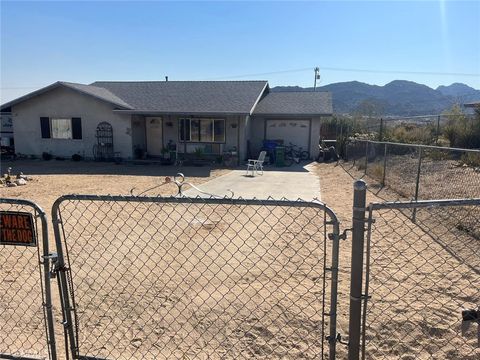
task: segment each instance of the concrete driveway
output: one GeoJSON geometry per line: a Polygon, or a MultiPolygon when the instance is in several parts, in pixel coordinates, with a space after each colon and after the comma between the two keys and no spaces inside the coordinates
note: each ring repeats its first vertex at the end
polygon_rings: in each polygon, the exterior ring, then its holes
{"type": "MultiPolygon", "coordinates": [[[[277,168],[271,167],[265,170],[263,176],[257,174],[255,177],[245,176],[246,170],[235,170],[227,174],[211,180],[200,185],[199,189],[210,194],[222,196],[231,196],[230,190],[234,192],[234,197],[267,199],[269,196],[277,199],[286,198],[290,200],[295,200],[299,199],[306,200],[321,199],[319,177],[314,174],[312,167],[313,163],[306,165],[296,165],[286,168],[277,168]]],[[[207,196],[192,188],[184,192],[189,196],[207,196]]]]}

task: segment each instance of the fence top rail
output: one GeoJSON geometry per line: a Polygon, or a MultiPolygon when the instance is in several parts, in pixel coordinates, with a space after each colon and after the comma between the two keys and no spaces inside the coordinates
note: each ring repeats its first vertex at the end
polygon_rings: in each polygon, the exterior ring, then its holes
{"type": "Polygon", "coordinates": [[[0,204],[6,204],[19,205],[28,206],[32,208],[38,212],[41,216],[45,216],[46,214],[42,208],[38,205],[32,201],[28,200],[11,198],[0,198],[0,204]]]}
{"type": "Polygon", "coordinates": [[[363,139],[355,139],[354,142],[366,142],[374,144],[382,144],[398,146],[411,147],[424,148],[428,149],[445,150],[450,151],[465,152],[476,153],[480,154],[480,149],[470,149],[462,148],[446,147],[429,145],[417,144],[402,143],[388,142],[371,140],[363,139]]]}
{"type": "Polygon", "coordinates": [[[371,210],[384,209],[396,209],[419,208],[438,207],[459,206],[463,206],[480,205],[480,198],[473,198],[469,199],[453,199],[431,200],[427,200],[409,201],[403,202],[395,201],[379,203],[370,203],[367,208],[371,210]]]}
{"type": "Polygon", "coordinates": [[[168,196],[164,197],[160,196],[143,196],[121,195],[97,195],[72,194],[59,197],[54,203],[52,207],[52,220],[58,219],[58,214],[57,210],[62,202],[67,201],[88,201],[119,202],[154,203],[194,204],[206,204],[229,205],[247,205],[270,206],[291,206],[298,207],[317,208],[325,211],[333,222],[338,225],[339,222],[334,211],[318,199],[314,199],[311,201],[307,201],[300,199],[295,200],[267,198],[268,199],[246,198],[236,198],[226,197],[222,198],[214,197],[206,197],[168,196]]]}

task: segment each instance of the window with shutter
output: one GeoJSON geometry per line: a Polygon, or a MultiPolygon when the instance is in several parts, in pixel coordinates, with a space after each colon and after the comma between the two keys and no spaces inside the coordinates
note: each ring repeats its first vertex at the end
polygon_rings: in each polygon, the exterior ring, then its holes
{"type": "Polygon", "coordinates": [[[82,139],[82,135],[81,118],[72,118],[72,138],[75,139],[82,139]]]}
{"type": "Polygon", "coordinates": [[[49,138],[51,137],[50,132],[50,121],[49,117],[41,117],[40,120],[41,130],[41,134],[42,138],[49,138]]]}

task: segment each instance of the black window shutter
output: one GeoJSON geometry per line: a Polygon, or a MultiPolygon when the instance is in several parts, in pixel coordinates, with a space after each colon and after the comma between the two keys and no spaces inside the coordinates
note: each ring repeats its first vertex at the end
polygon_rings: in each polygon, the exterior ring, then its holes
{"type": "Polygon", "coordinates": [[[72,138],[75,139],[82,139],[82,135],[81,118],[75,117],[77,118],[72,118],[72,138]]]}
{"type": "Polygon", "coordinates": [[[41,130],[41,134],[42,138],[50,138],[50,122],[49,117],[41,117],[40,120],[41,130]]]}

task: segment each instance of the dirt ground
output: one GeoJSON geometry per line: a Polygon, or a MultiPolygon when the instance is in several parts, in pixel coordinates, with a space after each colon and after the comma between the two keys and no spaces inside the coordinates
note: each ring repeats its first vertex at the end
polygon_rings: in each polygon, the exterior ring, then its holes
{"type": "MultiPolygon", "coordinates": [[[[80,334],[80,348],[85,354],[113,358],[245,358],[280,359],[317,358],[321,352],[321,330],[327,323],[322,321],[322,296],[329,297],[328,287],[324,291],[322,266],[330,261],[330,243],[324,240],[323,212],[310,208],[225,206],[173,205],[114,204],[107,202],[80,203],[70,200],[61,207],[73,275],[80,334]]],[[[479,242],[456,230],[443,218],[443,227],[430,221],[431,212],[419,212],[418,218],[424,229],[410,222],[402,211],[378,212],[373,234],[369,308],[366,333],[367,359],[476,359],[480,353],[471,331],[463,339],[460,335],[460,314],[462,307],[479,305],[479,242]]],[[[55,198],[66,193],[128,194],[134,186],[136,194],[162,182],[165,175],[174,175],[176,169],[130,164],[126,169],[112,164],[56,162],[14,162],[11,167],[35,178],[28,186],[0,190],[0,196],[33,199],[49,213],[55,198]]],[[[315,169],[320,179],[322,200],[335,211],[343,229],[351,227],[353,179],[342,167],[331,164],[318,164],[315,169]]],[[[31,250],[27,257],[24,253],[0,254],[0,270],[6,269],[7,277],[0,284],[7,288],[16,286],[14,296],[0,300],[0,310],[18,321],[33,308],[33,303],[15,306],[15,302],[34,298],[23,291],[18,281],[29,279],[37,270],[29,265],[37,254],[31,250]]],[[[349,290],[351,240],[341,241],[339,274],[338,333],[348,336],[349,290]]],[[[193,184],[199,184],[228,170],[207,171],[203,167],[183,170],[193,184]]],[[[19,335],[6,337],[0,347],[26,346],[28,341],[19,335]]],[[[175,193],[176,186],[166,185],[148,193],[168,195],[175,193]]],[[[338,344],[338,358],[345,358],[346,346],[338,344]]],[[[369,191],[367,202],[382,200],[369,191]]],[[[478,226],[478,216],[472,215],[473,226],[478,226]]],[[[37,317],[35,328],[41,330],[41,322],[37,317]]]]}
{"type": "MultiPolygon", "coordinates": [[[[480,225],[480,206],[465,208],[435,208],[418,210],[416,225],[410,221],[411,210],[379,210],[375,212],[371,243],[370,286],[366,328],[366,359],[477,359],[480,354],[475,324],[462,337],[461,324],[461,310],[467,308],[477,308],[480,303],[480,241],[478,237],[480,225]]],[[[353,178],[340,166],[321,164],[318,168],[321,180],[322,200],[331,206],[339,216],[343,228],[351,227],[351,211],[353,195],[353,178]]],[[[348,312],[350,261],[350,241],[342,243],[340,259],[339,315],[339,333],[348,335],[348,312]]],[[[387,188],[381,189],[374,180],[364,178],[371,185],[373,192],[367,192],[367,203],[399,198],[398,194],[387,188]]],[[[339,352],[344,355],[346,351],[339,344],[339,352]]]]}
{"type": "MultiPolygon", "coordinates": [[[[173,166],[123,164],[117,165],[112,163],[94,162],[74,162],[67,160],[63,161],[53,160],[49,161],[37,160],[19,160],[15,161],[2,161],[0,174],[6,174],[8,167],[12,167],[12,175],[22,172],[26,175],[33,177],[33,181],[26,186],[10,188],[0,187],[0,197],[6,197],[30,199],[36,202],[49,214],[53,202],[59,197],[66,194],[97,194],[130,195],[131,190],[134,189],[134,194],[138,194],[164,182],[166,176],[174,177],[178,172],[183,172],[187,178],[188,182],[197,185],[216,177],[229,172],[229,169],[211,169],[207,167],[189,167],[177,168],[173,166]]],[[[178,188],[172,184],[146,192],[145,195],[174,195],[178,188]]]]}

